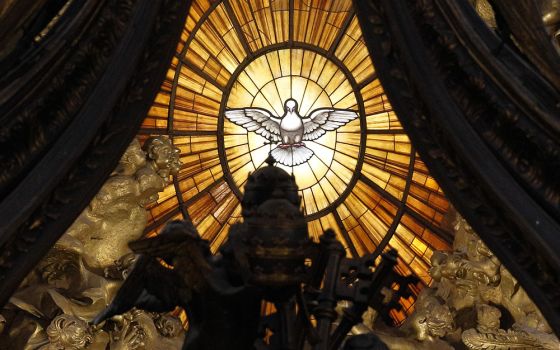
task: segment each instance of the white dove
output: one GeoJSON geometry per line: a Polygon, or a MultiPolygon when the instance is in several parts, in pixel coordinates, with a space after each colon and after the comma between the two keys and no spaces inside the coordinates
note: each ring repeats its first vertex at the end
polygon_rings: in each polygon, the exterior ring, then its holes
{"type": "Polygon", "coordinates": [[[284,102],[284,115],[278,119],[265,109],[259,108],[243,108],[229,109],[225,111],[225,116],[232,122],[264,137],[272,143],[279,143],[279,146],[270,152],[276,161],[287,166],[299,165],[309,160],[314,155],[313,151],[306,147],[303,141],[309,141],[316,140],[327,132],[335,130],[358,117],[357,112],[350,110],[327,108],[320,108],[312,111],[308,117],[299,116],[297,101],[291,98],[284,102]]]}

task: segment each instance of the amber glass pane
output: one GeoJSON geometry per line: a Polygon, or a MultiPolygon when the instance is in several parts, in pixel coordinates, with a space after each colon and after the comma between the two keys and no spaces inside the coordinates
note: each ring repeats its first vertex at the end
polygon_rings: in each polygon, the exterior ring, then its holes
{"type": "Polygon", "coordinates": [[[326,50],[330,48],[343,27],[351,10],[351,1],[342,1],[294,0],[294,27],[293,29],[295,41],[308,43],[326,50]]]}

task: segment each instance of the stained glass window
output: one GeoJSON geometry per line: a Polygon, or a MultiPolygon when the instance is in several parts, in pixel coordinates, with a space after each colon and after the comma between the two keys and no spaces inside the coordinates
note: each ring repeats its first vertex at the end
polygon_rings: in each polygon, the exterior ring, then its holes
{"type": "Polygon", "coordinates": [[[328,130],[314,140],[304,139],[301,143],[313,152],[310,158],[299,164],[278,164],[296,177],[311,237],[316,239],[328,228],[333,228],[351,257],[391,248],[399,249],[399,268],[404,274],[415,273],[426,285],[431,282],[428,274],[429,260],[434,250],[449,248],[450,237],[442,225],[449,206],[444,194],[416,153],[391,106],[377,77],[350,1],[288,0],[234,0],[214,1],[194,0],[171,66],[140,133],[141,137],[155,134],[169,135],[181,151],[182,169],[152,208],[148,233],[156,233],[166,221],[188,215],[215,252],[225,240],[230,225],[240,218],[240,200],[247,175],[262,166],[270,151],[283,145],[281,121],[278,137],[261,135],[246,124],[234,122],[226,117],[227,111],[252,108],[266,114],[270,120],[279,120],[286,113],[286,101],[293,98],[297,103],[297,112],[304,124],[317,109],[340,110],[355,114],[355,118],[328,130]]]}

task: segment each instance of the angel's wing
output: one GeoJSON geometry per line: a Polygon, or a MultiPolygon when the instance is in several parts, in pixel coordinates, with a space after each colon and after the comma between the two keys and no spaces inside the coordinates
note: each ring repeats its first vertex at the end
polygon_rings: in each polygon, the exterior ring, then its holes
{"type": "Polygon", "coordinates": [[[253,131],[271,141],[281,141],[280,134],[280,120],[272,116],[271,113],[264,109],[258,108],[243,108],[239,109],[229,109],[225,111],[225,116],[232,122],[243,127],[249,131],[253,131]]]}
{"type": "Polygon", "coordinates": [[[307,140],[309,141],[316,140],[328,131],[335,130],[353,120],[357,118],[358,116],[357,112],[349,110],[326,108],[321,108],[312,112],[308,118],[303,118],[304,126],[304,131],[303,140],[307,140]]]}

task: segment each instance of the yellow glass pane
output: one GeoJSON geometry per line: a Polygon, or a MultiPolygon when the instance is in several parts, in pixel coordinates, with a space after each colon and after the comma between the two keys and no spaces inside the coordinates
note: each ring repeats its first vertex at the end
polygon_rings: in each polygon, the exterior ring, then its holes
{"type": "Polygon", "coordinates": [[[350,216],[351,214],[345,205],[342,203],[336,209],[338,213],[340,218],[343,220],[350,216]]]}
{"type": "Polygon", "coordinates": [[[211,215],[207,215],[197,226],[197,230],[202,238],[208,240],[212,240],[218,232],[221,227],[220,223],[211,215]]]}
{"type": "Polygon", "coordinates": [[[352,216],[356,218],[360,218],[368,209],[363,203],[363,202],[356,197],[352,192],[346,199],[344,203],[350,212],[352,216]]]}
{"type": "Polygon", "coordinates": [[[361,32],[357,18],[354,16],[347,31],[344,34],[340,43],[336,49],[335,54],[340,60],[344,61],[348,54],[352,49],[361,35],[361,32]]]}
{"type": "Polygon", "coordinates": [[[266,46],[273,44],[277,42],[276,38],[276,34],[274,28],[274,22],[272,14],[269,7],[265,7],[261,2],[255,2],[256,5],[253,9],[253,14],[255,18],[257,27],[258,27],[262,42],[266,46]]]}
{"type": "Polygon", "coordinates": [[[314,1],[294,0],[294,39],[298,41],[310,43],[318,46],[326,50],[330,48],[333,42],[344,23],[352,6],[351,2],[347,1],[326,1],[324,2],[314,1]]]}
{"type": "MultiPolygon", "coordinates": [[[[346,174],[352,175],[350,174],[355,167],[357,163],[356,157],[357,153],[351,154],[345,153],[338,151],[339,152],[335,152],[334,160],[339,163],[344,165],[345,168],[350,171],[344,173],[344,175],[340,176],[346,176],[346,174]]],[[[335,171],[339,171],[336,168],[336,163],[335,165],[333,161],[333,164],[335,171]]],[[[348,181],[350,180],[347,177],[348,181]]]]}
{"type": "Polygon", "coordinates": [[[292,49],[291,52],[291,75],[294,76],[300,76],[302,72],[303,60],[304,51],[300,49],[292,49]]]}
{"type": "MultiPolygon", "coordinates": [[[[337,96],[339,96],[339,99],[350,93],[352,91],[350,86],[347,82],[346,77],[342,71],[337,69],[332,71],[332,75],[329,78],[325,86],[325,90],[332,100],[332,95],[335,91],[339,90],[337,96]],[[344,88],[340,86],[344,84],[344,88]]],[[[321,85],[322,82],[317,82],[321,85]]]]}
{"type": "MultiPolygon", "coordinates": [[[[372,209],[376,207],[380,203],[381,197],[375,190],[371,188],[362,181],[358,181],[353,189],[353,193],[359,198],[367,205],[367,208],[372,209]]],[[[352,213],[355,217],[359,217],[361,215],[356,215],[356,213],[352,213]]]]}
{"type": "Polygon", "coordinates": [[[343,220],[343,224],[347,231],[350,231],[359,226],[359,222],[356,219],[356,218],[351,215],[344,219],[343,220]]]}
{"type": "Polygon", "coordinates": [[[358,255],[358,256],[362,256],[368,253],[370,252],[368,251],[367,251],[365,246],[362,243],[356,236],[355,234],[351,234],[349,233],[350,240],[352,245],[356,251],[358,255]]]}
{"type": "Polygon", "coordinates": [[[309,215],[314,213],[317,212],[317,206],[311,190],[309,189],[305,189],[302,191],[303,197],[303,201],[306,215],[309,215]]]}
{"type": "Polygon", "coordinates": [[[187,200],[193,197],[197,194],[198,194],[198,190],[195,183],[193,178],[191,177],[181,179],[178,183],[179,185],[179,189],[181,193],[183,200],[187,200]]]}
{"type": "Polygon", "coordinates": [[[355,44],[350,50],[346,56],[344,60],[345,65],[351,72],[354,77],[359,84],[366,79],[374,75],[374,71],[373,66],[367,48],[362,40],[358,40],[355,44]]]}
{"type": "Polygon", "coordinates": [[[324,177],[320,180],[319,184],[323,190],[323,191],[329,202],[333,202],[339,197],[339,193],[338,192],[333,185],[333,181],[337,185],[339,180],[340,181],[332,171],[326,173],[324,177]]]}
{"type": "Polygon", "coordinates": [[[242,148],[235,147],[248,143],[248,138],[246,134],[240,134],[242,135],[234,134],[232,135],[225,135],[224,138],[224,145],[226,149],[227,152],[231,152],[228,156],[234,157],[237,155],[246,153],[245,151],[244,153],[242,148]]]}
{"type": "Polygon", "coordinates": [[[262,145],[260,148],[256,148],[251,151],[251,156],[254,168],[256,169],[266,165],[266,159],[268,158],[270,151],[270,146],[266,145],[262,145]]]}
{"type": "Polygon", "coordinates": [[[219,179],[223,177],[223,172],[221,164],[220,164],[211,168],[210,170],[215,179],[219,179]]]}
{"type": "Polygon", "coordinates": [[[292,97],[292,93],[291,89],[292,83],[292,78],[288,76],[283,76],[274,80],[274,84],[275,83],[279,93],[282,104],[281,106],[283,107],[284,101],[292,97]]]}
{"type": "Polygon", "coordinates": [[[371,237],[362,226],[358,225],[348,232],[352,240],[360,243],[361,250],[369,253],[374,251],[377,245],[372,241],[371,237]]]}
{"type": "MultiPolygon", "coordinates": [[[[312,150],[317,158],[327,166],[330,166],[333,158],[334,156],[334,150],[321,144],[320,143],[311,141],[312,142],[307,142],[305,143],[306,147],[312,150]]],[[[324,141],[326,140],[322,140],[320,141],[324,141]]],[[[329,137],[328,135],[327,138],[329,137]]]]}
{"type": "Polygon", "coordinates": [[[328,166],[323,162],[318,159],[318,157],[314,156],[308,162],[311,169],[316,179],[322,179],[328,170],[328,166]]]}
{"type": "MultiPolygon", "coordinates": [[[[237,83],[232,86],[228,100],[227,107],[230,108],[243,108],[247,106],[250,106],[254,97],[241,83],[237,83]]],[[[243,128],[240,125],[239,128],[243,128]]]]}
{"type": "Polygon", "coordinates": [[[406,244],[410,245],[414,239],[415,237],[415,233],[410,230],[404,225],[401,222],[397,227],[395,231],[395,234],[406,244]]]}
{"type": "Polygon", "coordinates": [[[254,83],[257,88],[260,89],[266,84],[272,80],[273,80],[273,76],[270,67],[266,58],[266,56],[260,56],[260,57],[251,62],[251,64],[244,70],[247,74],[247,75],[254,83]]]}
{"type": "Polygon", "coordinates": [[[222,200],[214,213],[214,215],[219,222],[223,224],[230,218],[233,211],[239,203],[237,198],[231,191],[227,191],[228,195],[222,200]]]}
{"type": "Polygon", "coordinates": [[[206,11],[210,8],[211,4],[210,0],[194,0],[189,8],[189,12],[184,30],[184,34],[187,36],[191,34],[194,29],[196,25],[200,20],[206,11]]]}
{"type": "Polygon", "coordinates": [[[307,162],[293,168],[293,173],[296,179],[297,184],[299,189],[305,189],[310,187],[317,183],[317,180],[314,175],[308,163],[307,162]]]}
{"type": "Polygon", "coordinates": [[[259,89],[260,88],[255,85],[255,83],[245,70],[239,74],[239,75],[236,81],[235,81],[234,85],[239,84],[240,84],[253,96],[254,96],[258,93],[259,89]]]}
{"type": "Polygon", "coordinates": [[[194,177],[194,180],[199,191],[200,192],[204,190],[214,182],[213,176],[209,170],[208,170],[197,173],[194,177]]]}
{"type": "MultiPolygon", "coordinates": [[[[308,80],[306,86],[305,86],[303,95],[301,99],[302,101],[299,111],[301,116],[308,116],[312,110],[311,109],[315,104],[320,95],[323,93],[323,89],[320,86],[313,82],[308,80]]],[[[330,101],[326,104],[322,104],[321,108],[331,107],[330,101]]]]}
{"type": "MultiPolygon", "coordinates": [[[[325,178],[325,180],[329,182],[335,190],[338,195],[342,194],[342,193],[346,187],[346,183],[331,169],[326,173],[325,178]]],[[[327,196],[329,196],[329,192],[326,192],[327,196]]],[[[333,200],[339,197],[337,195],[333,200]]]]}
{"type": "Polygon", "coordinates": [[[309,222],[308,223],[308,227],[309,235],[315,242],[319,242],[319,237],[324,233],[320,220],[314,220],[309,222]]]}
{"type": "Polygon", "coordinates": [[[281,99],[278,87],[275,80],[273,80],[264,85],[261,89],[262,96],[266,96],[267,103],[272,107],[273,107],[273,111],[272,111],[275,116],[282,116],[284,113],[284,101],[281,99]]]}
{"type": "Polygon", "coordinates": [[[390,239],[389,244],[389,246],[397,250],[400,258],[401,259],[408,265],[410,264],[415,257],[415,256],[408,246],[401,241],[398,236],[394,236],[390,239]]]}
{"type": "Polygon", "coordinates": [[[411,245],[411,249],[414,251],[417,256],[422,257],[423,257],[425,252],[426,252],[427,246],[425,242],[418,238],[415,238],[412,243],[411,245]]]}
{"type": "Polygon", "coordinates": [[[311,67],[311,71],[310,71],[308,76],[307,76],[310,80],[314,82],[318,82],[320,77],[324,75],[328,75],[329,74],[328,70],[338,69],[331,62],[327,60],[327,58],[320,55],[315,54],[313,63],[311,67]]]}
{"type": "Polygon", "coordinates": [[[324,192],[322,188],[317,184],[311,188],[313,195],[317,204],[318,210],[320,210],[326,208],[330,203],[324,192]]]}
{"type": "MultiPolygon", "coordinates": [[[[359,84],[364,82],[365,80],[373,77],[375,73],[374,67],[372,63],[371,59],[367,58],[357,64],[356,66],[352,71],[352,73],[354,77],[359,84]]],[[[364,47],[362,48],[366,49],[368,48],[364,47]]]]}
{"type": "Polygon", "coordinates": [[[339,178],[347,184],[351,181],[353,174],[353,170],[351,170],[344,165],[343,165],[335,160],[333,160],[331,167],[334,172],[336,173],[339,178]]]}
{"type": "Polygon", "coordinates": [[[309,9],[304,7],[305,8],[301,8],[306,4],[302,1],[294,1],[295,5],[294,18],[294,29],[293,27],[294,35],[294,40],[302,42],[305,42],[305,37],[307,26],[309,22],[309,9]]]}
{"type": "Polygon", "coordinates": [[[383,221],[379,219],[380,218],[368,209],[362,216],[357,219],[360,224],[366,231],[376,244],[379,244],[385,235],[387,231],[388,227],[383,221]]]}
{"type": "Polygon", "coordinates": [[[190,217],[195,225],[197,225],[209,215],[214,209],[216,204],[211,195],[209,194],[204,194],[197,199],[193,204],[189,206],[188,211],[190,217]]]}
{"type": "MultiPolygon", "coordinates": [[[[341,147],[355,147],[356,153],[353,154],[356,155],[359,150],[359,146],[361,141],[361,137],[362,137],[360,133],[353,133],[344,131],[340,131],[345,127],[341,127],[337,132],[337,141],[341,142],[337,145],[337,150],[341,147]]],[[[359,120],[355,120],[355,121],[359,123],[359,120]]],[[[350,154],[351,153],[346,153],[346,154],[350,154]]],[[[347,150],[351,152],[353,151],[347,150]]]]}

